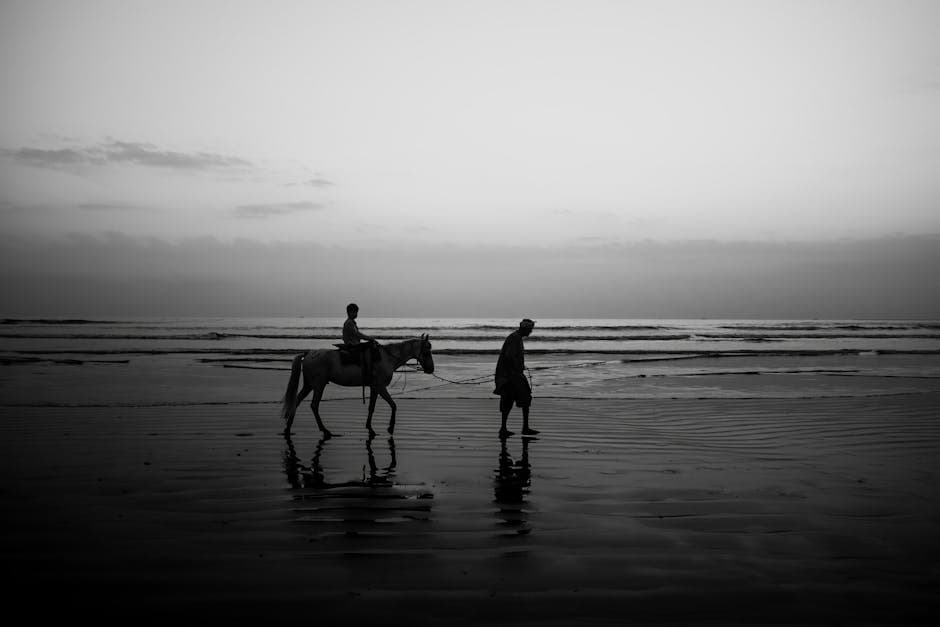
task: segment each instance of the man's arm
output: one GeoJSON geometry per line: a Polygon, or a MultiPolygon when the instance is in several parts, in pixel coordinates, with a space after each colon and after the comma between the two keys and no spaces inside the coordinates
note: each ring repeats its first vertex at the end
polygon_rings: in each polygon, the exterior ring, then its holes
{"type": "Polygon", "coordinates": [[[343,337],[344,341],[348,342],[353,339],[362,340],[372,340],[358,329],[358,326],[354,320],[348,320],[344,323],[343,332],[343,337]]]}
{"type": "Polygon", "coordinates": [[[505,355],[511,372],[516,373],[524,373],[524,359],[522,339],[521,337],[516,336],[511,338],[507,343],[505,355]]]}

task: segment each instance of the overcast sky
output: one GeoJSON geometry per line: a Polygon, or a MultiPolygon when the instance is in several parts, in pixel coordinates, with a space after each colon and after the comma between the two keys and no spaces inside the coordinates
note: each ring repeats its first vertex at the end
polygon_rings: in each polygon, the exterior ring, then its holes
{"type": "MultiPolygon", "coordinates": [[[[145,313],[163,308],[206,313],[192,304],[211,300],[213,312],[313,314],[342,309],[345,299],[373,303],[373,314],[416,315],[388,285],[420,275],[423,289],[441,298],[436,315],[509,315],[536,302],[546,315],[752,315],[773,317],[826,309],[811,302],[822,287],[783,293],[777,280],[798,287],[808,257],[832,270],[833,286],[858,283],[836,315],[882,315],[863,304],[894,299],[881,313],[940,317],[935,251],[940,220],[940,1],[512,1],[78,1],[6,0],[0,4],[0,208],[7,265],[0,278],[8,288],[42,281],[76,286],[76,264],[101,293],[96,303],[145,313]],[[114,296],[118,279],[172,282],[170,304],[114,296]],[[272,290],[300,249],[312,267],[294,269],[305,298],[272,290]],[[750,265],[753,285],[708,303],[739,265],[750,265]],[[176,254],[192,262],[158,277],[129,261],[161,252],[150,268],[170,268],[176,254]],[[861,271],[888,247],[896,264],[875,275],[861,271]],[[765,257],[777,269],[758,281],[752,265],[765,257]],[[926,269],[901,292],[896,278],[913,268],[926,269]],[[500,269],[529,269],[524,290],[500,269]],[[224,285],[253,297],[208,298],[224,285]],[[596,286],[593,298],[567,296],[588,282],[596,286]],[[627,286],[647,301],[615,296],[627,286]],[[695,267],[675,263],[692,250],[695,267]],[[492,295],[504,308],[478,305],[492,295]],[[667,263],[651,251],[674,250],[667,263]]],[[[77,295],[43,298],[7,289],[0,313],[73,313],[91,306],[77,295]]]]}

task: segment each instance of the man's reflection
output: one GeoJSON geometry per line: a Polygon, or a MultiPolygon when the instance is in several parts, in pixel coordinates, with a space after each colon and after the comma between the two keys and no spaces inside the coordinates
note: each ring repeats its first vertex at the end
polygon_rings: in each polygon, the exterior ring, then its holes
{"type": "Polygon", "coordinates": [[[530,439],[526,438],[522,440],[522,448],[521,459],[517,461],[513,459],[508,450],[507,438],[501,438],[501,448],[499,456],[499,463],[494,475],[494,489],[495,501],[500,505],[497,513],[501,520],[500,525],[511,528],[515,534],[528,534],[531,530],[528,523],[525,499],[530,490],[531,480],[531,469],[528,455],[529,451],[530,439]]]}

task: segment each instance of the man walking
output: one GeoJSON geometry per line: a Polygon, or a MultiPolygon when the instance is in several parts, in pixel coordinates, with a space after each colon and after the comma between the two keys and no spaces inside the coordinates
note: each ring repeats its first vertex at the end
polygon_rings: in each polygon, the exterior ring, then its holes
{"type": "Polygon", "coordinates": [[[531,388],[525,375],[524,346],[523,339],[531,334],[535,323],[527,318],[521,321],[518,329],[507,336],[502,347],[495,371],[495,387],[494,394],[500,395],[500,407],[502,423],[499,436],[505,438],[515,434],[507,429],[508,416],[514,404],[522,410],[523,416],[522,436],[534,436],[540,432],[529,427],[529,410],[532,398],[531,388]]]}

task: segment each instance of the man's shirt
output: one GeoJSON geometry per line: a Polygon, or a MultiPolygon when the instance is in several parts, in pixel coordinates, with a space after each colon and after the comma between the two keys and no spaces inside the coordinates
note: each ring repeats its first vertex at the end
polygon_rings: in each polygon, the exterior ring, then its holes
{"type": "Polygon", "coordinates": [[[523,336],[517,331],[513,331],[505,340],[498,359],[495,375],[495,381],[496,393],[515,376],[523,376],[525,367],[523,336]]]}
{"type": "Polygon", "coordinates": [[[345,344],[354,345],[359,344],[361,340],[364,337],[359,330],[356,321],[349,317],[345,322],[343,328],[343,333],[342,337],[345,344]]]}

